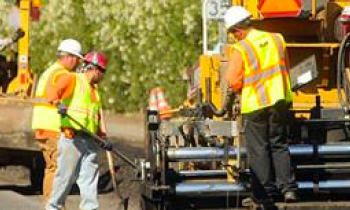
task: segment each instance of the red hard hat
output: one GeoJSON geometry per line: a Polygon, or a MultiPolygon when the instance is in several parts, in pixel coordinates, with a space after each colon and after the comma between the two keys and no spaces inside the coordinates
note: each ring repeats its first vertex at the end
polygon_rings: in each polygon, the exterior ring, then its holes
{"type": "Polygon", "coordinates": [[[85,61],[99,67],[103,69],[106,69],[108,61],[105,55],[101,53],[95,52],[91,52],[87,54],[86,54],[84,58],[85,61]]]}

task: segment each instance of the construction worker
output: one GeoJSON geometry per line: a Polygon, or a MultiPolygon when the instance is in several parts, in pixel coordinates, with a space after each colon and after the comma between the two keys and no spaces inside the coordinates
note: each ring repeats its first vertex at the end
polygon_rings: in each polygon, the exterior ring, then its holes
{"type": "Polygon", "coordinates": [[[232,53],[228,65],[227,80],[232,90],[237,94],[241,94],[241,112],[245,128],[245,134],[247,150],[253,177],[253,196],[254,200],[261,203],[264,208],[274,208],[273,200],[271,196],[276,187],[281,191],[286,202],[291,202],[296,200],[296,191],[297,187],[293,170],[291,166],[290,155],[286,139],[286,125],[288,110],[292,101],[292,94],[288,72],[289,69],[287,60],[286,45],[282,35],[277,33],[271,33],[255,29],[251,26],[250,21],[251,15],[245,8],[238,6],[233,6],[227,10],[224,16],[225,25],[229,33],[233,34],[237,42],[232,45],[232,53]]]}
{"type": "Polygon", "coordinates": [[[80,209],[87,210],[98,209],[99,206],[97,197],[98,195],[97,187],[99,174],[98,167],[98,146],[91,136],[82,131],[82,126],[92,133],[104,136],[105,132],[101,126],[100,121],[101,117],[100,112],[101,107],[99,94],[96,86],[101,80],[106,70],[107,60],[103,54],[96,52],[90,52],[85,57],[84,73],[78,73],[73,77],[68,75],[58,78],[57,82],[49,92],[50,97],[49,100],[52,104],[56,104],[60,113],[62,114],[61,123],[61,133],[58,144],[58,165],[54,181],[53,190],[45,210],[56,210],[61,209],[70,190],[75,181],[79,186],[81,198],[80,209]],[[71,120],[67,115],[78,121],[80,125],[71,120]]]}
{"type": "Polygon", "coordinates": [[[57,112],[57,107],[48,105],[47,101],[48,97],[48,90],[55,84],[58,79],[64,75],[70,75],[69,72],[75,70],[79,62],[82,57],[81,53],[82,49],[81,45],[78,41],[71,39],[65,39],[59,45],[57,51],[57,58],[56,62],[43,72],[39,79],[35,94],[37,102],[34,106],[32,124],[32,128],[35,132],[35,137],[43,154],[45,161],[45,169],[43,185],[43,201],[46,203],[51,192],[53,180],[57,164],[57,141],[60,130],[60,116],[57,112]]]}

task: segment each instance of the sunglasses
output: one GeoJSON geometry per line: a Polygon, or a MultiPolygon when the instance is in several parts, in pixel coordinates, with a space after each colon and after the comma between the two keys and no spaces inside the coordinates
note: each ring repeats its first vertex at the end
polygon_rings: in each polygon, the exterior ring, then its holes
{"type": "Polygon", "coordinates": [[[99,71],[104,74],[105,72],[106,74],[106,69],[102,68],[98,66],[96,66],[99,71]]]}
{"type": "Polygon", "coordinates": [[[102,73],[105,73],[106,71],[107,70],[99,66],[94,65],[90,63],[88,64],[84,67],[88,70],[92,70],[96,68],[98,68],[96,69],[102,73]]]}

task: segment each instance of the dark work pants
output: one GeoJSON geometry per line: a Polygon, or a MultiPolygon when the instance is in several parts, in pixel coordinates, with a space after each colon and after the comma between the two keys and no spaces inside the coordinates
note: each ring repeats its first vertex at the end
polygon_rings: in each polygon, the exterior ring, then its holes
{"type": "Polygon", "coordinates": [[[291,164],[290,155],[286,138],[286,125],[288,109],[289,108],[288,104],[283,101],[277,103],[273,106],[269,107],[243,115],[245,130],[246,142],[250,167],[253,173],[253,195],[257,201],[264,202],[268,202],[272,201],[270,194],[275,190],[276,186],[283,193],[287,191],[296,190],[295,176],[291,164]]]}

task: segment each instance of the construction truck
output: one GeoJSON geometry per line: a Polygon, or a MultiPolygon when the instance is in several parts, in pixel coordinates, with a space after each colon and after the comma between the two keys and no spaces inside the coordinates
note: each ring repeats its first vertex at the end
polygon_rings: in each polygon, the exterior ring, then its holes
{"type": "Polygon", "coordinates": [[[34,77],[30,71],[29,58],[29,29],[30,13],[33,6],[38,6],[39,2],[35,0],[20,0],[16,3],[18,8],[20,19],[19,28],[10,39],[9,45],[17,46],[17,50],[11,51],[7,59],[2,61],[12,64],[11,69],[12,75],[7,77],[4,81],[6,85],[2,85],[2,90],[0,94],[0,113],[1,117],[0,122],[0,167],[7,166],[23,166],[28,168],[30,172],[30,179],[33,187],[41,188],[44,170],[44,163],[42,155],[32,133],[31,124],[33,104],[30,100],[33,94],[34,86],[34,77]]]}
{"type": "Polygon", "coordinates": [[[226,36],[222,21],[222,15],[226,9],[232,5],[243,6],[253,14],[252,24],[255,28],[283,34],[286,41],[291,66],[290,75],[294,98],[288,121],[288,134],[289,148],[295,167],[300,202],[288,204],[281,201],[276,204],[281,209],[350,209],[350,201],[348,195],[350,188],[349,172],[350,168],[349,113],[350,106],[349,37],[349,1],[335,0],[285,0],[281,1],[267,0],[203,0],[203,54],[199,60],[199,66],[194,69],[191,81],[197,83],[190,85],[195,96],[176,109],[164,113],[150,110],[147,115],[147,133],[145,141],[145,160],[141,168],[142,208],[146,210],[156,209],[231,209],[247,207],[253,209],[259,208],[253,203],[242,203],[243,199],[251,194],[251,174],[247,163],[244,133],[239,110],[239,103],[227,93],[227,85],[225,81],[225,71],[230,54],[226,36]],[[215,43],[210,43],[208,29],[210,25],[218,26],[219,50],[213,48],[215,43]],[[159,116],[170,112],[178,117],[162,120],[159,116]],[[218,24],[208,24],[214,21],[218,24]]]}

